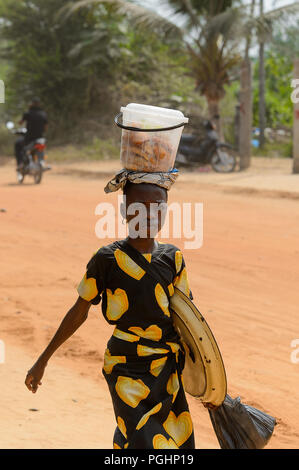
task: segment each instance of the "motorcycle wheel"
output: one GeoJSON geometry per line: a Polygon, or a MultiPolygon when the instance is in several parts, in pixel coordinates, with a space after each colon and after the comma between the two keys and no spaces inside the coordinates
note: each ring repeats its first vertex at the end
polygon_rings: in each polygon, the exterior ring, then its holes
{"type": "Polygon", "coordinates": [[[175,162],[175,168],[188,168],[193,167],[192,163],[188,162],[188,161],[184,154],[178,153],[175,162]]]}
{"type": "Polygon", "coordinates": [[[35,184],[39,184],[41,182],[42,178],[43,170],[42,171],[42,167],[39,163],[39,168],[37,172],[34,175],[34,180],[35,184]]]}
{"type": "Polygon", "coordinates": [[[211,159],[211,164],[214,171],[224,173],[229,173],[234,171],[237,162],[236,157],[234,150],[224,145],[219,147],[218,147],[211,159]]]}
{"type": "Polygon", "coordinates": [[[24,174],[19,171],[17,171],[17,180],[19,184],[22,184],[24,180],[24,174]]]}
{"type": "Polygon", "coordinates": [[[184,165],[185,159],[184,155],[183,155],[180,153],[178,153],[176,157],[175,163],[175,167],[178,168],[179,168],[184,165]]]}

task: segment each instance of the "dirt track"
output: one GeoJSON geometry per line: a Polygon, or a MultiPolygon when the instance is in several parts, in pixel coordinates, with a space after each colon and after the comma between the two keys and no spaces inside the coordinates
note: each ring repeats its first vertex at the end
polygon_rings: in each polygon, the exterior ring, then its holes
{"type": "MultiPolygon", "coordinates": [[[[0,296],[1,314],[0,340],[5,341],[6,362],[0,365],[1,387],[0,448],[111,448],[115,424],[110,395],[101,373],[103,352],[112,330],[104,321],[99,308],[92,307],[88,319],[81,328],[52,358],[46,370],[42,386],[34,396],[24,386],[26,372],[52,337],[64,315],[76,299],[76,286],[84,273],[86,262],[101,245],[111,243],[96,238],[94,229],[97,218],[93,211],[100,201],[117,201],[117,195],[104,195],[103,188],[108,176],[119,162],[103,165],[104,175],[94,175],[92,163],[84,173],[56,166],[39,187],[28,181],[22,186],[16,186],[13,166],[9,164],[0,168],[0,207],[7,211],[0,213],[1,246],[0,296]]],[[[268,448],[299,448],[298,365],[291,362],[291,341],[299,337],[298,301],[299,249],[299,208],[297,199],[255,191],[254,195],[234,191],[214,184],[209,175],[188,176],[184,174],[170,192],[170,202],[204,202],[204,242],[201,249],[184,253],[195,302],[211,326],[222,352],[228,377],[229,393],[233,397],[240,395],[242,400],[275,416],[279,422],[268,448]]],[[[207,411],[197,400],[188,398],[194,423],[197,448],[219,448],[207,411]]],[[[171,241],[183,249],[178,240],[171,241]]]]}

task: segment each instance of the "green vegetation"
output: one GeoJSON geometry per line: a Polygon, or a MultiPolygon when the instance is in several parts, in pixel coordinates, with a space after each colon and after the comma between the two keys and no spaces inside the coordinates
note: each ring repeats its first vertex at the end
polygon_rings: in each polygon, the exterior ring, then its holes
{"type": "MultiPolygon", "coordinates": [[[[218,1],[168,0],[168,7],[181,15],[180,26],[138,5],[138,1],[106,2],[95,0],[61,2],[61,0],[0,0],[0,78],[6,81],[6,102],[0,109],[0,153],[12,153],[13,138],[2,125],[4,121],[10,119],[18,121],[34,95],[40,97],[49,115],[50,122],[48,138],[52,158],[57,160],[79,158],[76,148],[83,152],[82,158],[102,159],[119,156],[120,129],[113,124],[120,107],[132,101],[180,109],[190,117],[190,128],[195,127],[201,118],[220,112],[224,139],[233,144],[235,140],[235,113],[238,102],[240,62],[249,32],[243,29],[248,17],[247,2],[232,0],[218,1]],[[64,146],[63,152],[57,151],[57,146],[64,146]]],[[[298,23],[293,22],[286,28],[272,27],[272,39],[267,42],[265,56],[266,80],[266,127],[291,129],[293,116],[290,94],[293,60],[299,50],[298,23]]],[[[258,108],[259,104],[258,86],[259,80],[258,60],[253,57],[253,126],[259,126],[258,108]]],[[[290,155],[290,142],[279,144],[268,143],[262,153],[277,151],[285,155],[290,155]]],[[[255,37],[252,33],[253,47],[255,37]]]]}
{"type": "Polygon", "coordinates": [[[7,131],[6,127],[2,124],[1,126],[0,124],[0,155],[12,155],[14,142],[15,141],[15,137],[7,131]]]}
{"type": "MultiPolygon", "coordinates": [[[[273,44],[266,53],[265,63],[266,73],[266,117],[267,127],[276,128],[281,126],[291,128],[293,124],[293,112],[291,98],[291,81],[293,77],[293,65],[292,56],[281,53],[273,44]]],[[[258,90],[256,86],[258,78],[258,65],[256,62],[254,69],[253,119],[253,125],[258,127],[258,90]]]]}
{"type": "Polygon", "coordinates": [[[292,143],[293,142],[290,141],[286,142],[266,142],[266,143],[263,149],[259,149],[253,148],[252,150],[252,154],[253,156],[262,157],[274,157],[291,158],[292,156],[292,143]]]}
{"type": "Polygon", "coordinates": [[[5,80],[7,85],[5,115],[18,120],[33,96],[39,96],[48,112],[50,117],[49,139],[59,144],[70,142],[78,144],[91,140],[96,136],[107,138],[119,135],[118,129],[113,129],[113,119],[121,106],[132,100],[164,106],[171,106],[175,103],[189,103],[202,107],[202,99],[194,91],[194,82],[187,74],[185,52],[177,39],[160,38],[152,31],[135,31],[126,18],[120,15],[109,5],[92,6],[81,8],[66,18],[61,14],[57,14],[61,8],[61,0],[46,0],[19,1],[5,0],[0,3],[0,17],[5,19],[0,31],[6,42],[0,53],[8,65],[5,80]]]}
{"type": "Polygon", "coordinates": [[[95,138],[91,144],[77,145],[76,146],[71,144],[63,146],[51,147],[50,154],[50,158],[51,162],[55,163],[59,163],[79,161],[91,161],[89,160],[97,161],[115,159],[119,159],[120,157],[119,145],[113,140],[107,140],[95,138]]]}

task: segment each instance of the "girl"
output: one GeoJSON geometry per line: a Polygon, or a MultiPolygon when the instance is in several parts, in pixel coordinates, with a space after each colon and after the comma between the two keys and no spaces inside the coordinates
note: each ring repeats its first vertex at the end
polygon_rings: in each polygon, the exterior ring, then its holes
{"type": "MultiPolygon", "coordinates": [[[[127,239],[115,242],[98,250],[88,263],[86,272],[77,289],[79,296],[76,302],[66,315],[52,340],[34,365],[28,372],[25,382],[28,389],[35,393],[40,385],[47,362],[60,345],[64,343],[81,325],[87,318],[91,304],[98,304],[102,299],[102,309],[104,317],[115,329],[108,343],[104,356],[103,374],[108,384],[113,404],[117,424],[113,441],[113,448],[144,449],[155,449],[172,448],[191,449],[195,448],[193,426],[182,382],[182,372],[184,365],[184,351],[173,325],[169,308],[169,301],[175,286],[191,297],[185,265],[181,251],[173,245],[158,243],[151,233],[152,214],[150,210],[151,204],[166,204],[168,196],[167,191],[176,179],[175,173],[138,174],[134,172],[122,171],[106,186],[105,191],[110,192],[122,188],[126,198],[124,215],[129,225],[129,235],[127,239]],[[130,237],[130,220],[134,217],[127,214],[129,206],[134,203],[139,203],[145,207],[146,219],[140,222],[146,227],[146,236],[130,237]],[[147,272],[147,266],[164,279],[166,287],[147,272]],[[131,258],[143,254],[143,267],[131,258]]],[[[159,214],[154,222],[158,232],[163,225],[159,214]]]]}

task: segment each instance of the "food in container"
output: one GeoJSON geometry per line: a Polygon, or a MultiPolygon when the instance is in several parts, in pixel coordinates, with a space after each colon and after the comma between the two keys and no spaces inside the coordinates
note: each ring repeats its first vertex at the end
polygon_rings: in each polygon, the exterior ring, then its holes
{"type": "Polygon", "coordinates": [[[121,109],[123,116],[123,126],[121,145],[121,160],[124,167],[128,169],[138,171],[155,172],[160,171],[165,172],[169,171],[173,168],[179,143],[181,137],[183,125],[189,121],[181,112],[176,110],[145,105],[132,103],[121,109]],[[139,131],[132,129],[128,130],[126,127],[141,129],[139,131]],[[177,125],[182,125],[174,129],[168,129],[177,125]]]}

